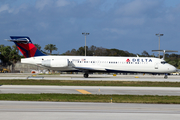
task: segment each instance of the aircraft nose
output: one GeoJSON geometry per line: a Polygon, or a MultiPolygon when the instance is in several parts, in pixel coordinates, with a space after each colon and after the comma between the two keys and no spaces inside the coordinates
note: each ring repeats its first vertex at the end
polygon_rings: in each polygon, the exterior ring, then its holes
{"type": "Polygon", "coordinates": [[[169,68],[169,71],[172,72],[177,72],[177,71],[176,67],[175,67],[171,65],[169,68]]]}

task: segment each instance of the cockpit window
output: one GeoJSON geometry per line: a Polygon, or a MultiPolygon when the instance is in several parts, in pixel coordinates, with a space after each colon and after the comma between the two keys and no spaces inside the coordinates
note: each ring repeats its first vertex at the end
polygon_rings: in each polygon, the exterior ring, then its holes
{"type": "Polygon", "coordinates": [[[161,64],[166,64],[167,62],[166,61],[162,61],[161,64]]]}

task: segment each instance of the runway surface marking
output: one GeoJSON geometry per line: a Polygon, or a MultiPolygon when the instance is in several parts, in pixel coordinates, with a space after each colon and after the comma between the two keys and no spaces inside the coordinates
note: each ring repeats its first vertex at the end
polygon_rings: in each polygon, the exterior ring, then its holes
{"type": "Polygon", "coordinates": [[[83,94],[91,94],[91,93],[85,90],[80,89],[76,89],[77,91],[83,94]]]}

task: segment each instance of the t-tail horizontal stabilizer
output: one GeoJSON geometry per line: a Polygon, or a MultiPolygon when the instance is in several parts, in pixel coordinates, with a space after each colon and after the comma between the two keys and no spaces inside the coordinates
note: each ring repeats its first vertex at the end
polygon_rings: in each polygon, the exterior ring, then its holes
{"type": "Polygon", "coordinates": [[[38,50],[32,42],[29,37],[25,36],[10,36],[11,40],[9,40],[7,41],[14,42],[18,48],[24,56],[26,58],[40,56],[45,56],[45,54],[44,54],[39,50],[38,50]]]}

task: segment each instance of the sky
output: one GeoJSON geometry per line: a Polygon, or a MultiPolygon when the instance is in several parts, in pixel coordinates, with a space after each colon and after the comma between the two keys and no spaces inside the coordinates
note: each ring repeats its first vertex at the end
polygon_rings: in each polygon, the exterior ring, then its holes
{"type": "Polygon", "coordinates": [[[86,38],[86,45],[90,47],[91,45],[111,49],[113,48],[131,52],[129,53],[140,54],[145,50],[152,55],[152,50],[157,50],[159,45],[159,39],[155,34],[159,33],[165,35],[160,38],[160,48],[167,50],[176,50],[180,52],[180,0],[0,0],[0,44],[11,46],[15,44],[3,39],[10,39],[10,36],[29,36],[32,42],[40,45],[42,49],[48,44],[54,44],[58,49],[57,51],[53,51],[54,54],[60,54],[64,53],[68,50],[77,49],[80,47],[85,45],[85,36],[81,33],[83,32],[91,33],[86,38]]]}

